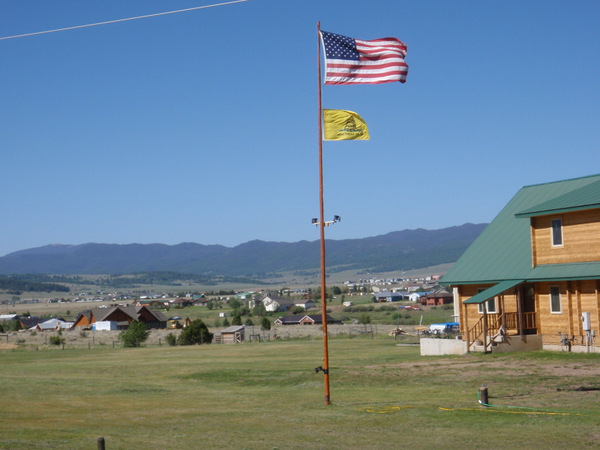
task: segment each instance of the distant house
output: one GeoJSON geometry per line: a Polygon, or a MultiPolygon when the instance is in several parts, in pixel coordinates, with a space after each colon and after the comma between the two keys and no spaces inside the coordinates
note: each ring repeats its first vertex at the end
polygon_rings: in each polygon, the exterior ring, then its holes
{"type": "Polygon", "coordinates": [[[438,291],[436,292],[430,293],[422,297],[419,301],[422,305],[434,306],[438,306],[448,304],[453,304],[453,294],[446,291],[438,291]]]}
{"type": "Polygon", "coordinates": [[[21,324],[22,329],[30,329],[35,328],[38,324],[43,322],[47,320],[48,319],[44,319],[37,316],[33,316],[31,317],[20,317],[19,320],[21,324]]]}
{"type": "Polygon", "coordinates": [[[406,294],[388,291],[382,291],[374,294],[377,302],[392,302],[399,301],[403,300],[407,298],[406,294]]]}
{"type": "Polygon", "coordinates": [[[191,306],[195,305],[194,304],[194,300],[191,298],[178,298],[169,303],[171,306],[181,308],[191,306]]]}
{"type": "Polygon", "coordinates": [[[309,299],[305,299],[301,300],[296,300],[294,304],[294,306],[298,306],[303,307],[305,311],[311,308],[314,308],[315,306],[315,302],[309,299]]]}
{"type": "MultiPolygon", "coordinates": [[[[277,325],[315,325],[323,323],[322,319],[322,315],[297,315],[285,316],[278,319],[273,322],[277,325]]],[[[340,323],[337,321],[328,315],[327,316],[327,324],[340,323]]]]}
{"type": "Polygon", "coordinates": [[[304,302],[288,298],[277,296],[267,293],[262,296],[259,301],[263,303],[267,312],[271,312],[286,311],[296,304],[294,302],[304,302]]]}
{"type": "Polygon", "coordinates": [[[5,315],[0,315],[0,321],[8,321],[17,320],[19,319],[19,315],[17,314],[3,314],[5,315]]]}
{"type": "Polygon", "coordinates": [[[134,304],[136,306],[146,306],[150,308],[151,307],[160,307],[164,306],[163,301],[162,301],[155,299],[149,299],[141,297],[141,298],[135,301],[134,304]]]}
{"type": "Polygon", "coordinates": [[[74,322],[67,322],[60,318],[52,318],[38,323],[32,327],[28,328],[31,330],[44,331],[52,331],[56,330],[69,329],[73,327],[74,322]]]}
{"type": "Polygon", "coordinates": [[[75,320],[74,327],[91,327],[93,323],[109,321],[117,323],[119,329],[126,329],[131,321],[136,321],[145,323],[148,329],[164,329],[166,326],[166,318],[161,312],[152,310],[145,306],[113,306],[109,308],[98,308],[80,313],[75,320]]]}
{"type": "Polygon", "coordinates": [[[413,302],[419,302],[422,297],[426,295],[426,293],[424,292],[414,292],[409,295],[409,300],[413,302]]]}
{"type": "Polygon", "coordinates": [[[200,294],[193,297],[192,298],[194,307],[195,306],[206,306],[208,300],[204,294],[200,294]]]}

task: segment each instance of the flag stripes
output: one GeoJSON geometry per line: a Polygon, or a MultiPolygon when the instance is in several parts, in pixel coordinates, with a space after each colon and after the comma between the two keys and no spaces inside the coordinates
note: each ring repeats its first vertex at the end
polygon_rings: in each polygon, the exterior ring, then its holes
{"type": "Polygon", "coordinates": [[[321,31],[322,42],[325,50],[325,59],[326,65],[325,84],[329,85],[336,84],[375,84],[399,81],[405,83],[408,71],[408,66],[404,60],[407,50],[407,45],[395,38],[384,38],[372,40],[360,40],[332,33],[321,31]]]}

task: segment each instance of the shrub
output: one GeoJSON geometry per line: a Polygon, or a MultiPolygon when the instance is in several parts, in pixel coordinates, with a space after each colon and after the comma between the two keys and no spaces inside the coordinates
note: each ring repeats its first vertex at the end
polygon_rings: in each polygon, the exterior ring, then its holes
{"type": "Polygon", "coordinates": [[[58,345],[56,346],[63,344],[65,341],[65,339],[57,335],[58,336],[51,336],[49,339],[49,344],[54,345],[58,345]]]}
{"type": "Polygon", "coordinates": [[[143,342],[147,339],[149,335],[149,331],[146,329],[146,325],[142,322],[132,321],[127,329],[119,334],[119,338],[123,343],[124,347],[140,347],[143,342]]]}
{"type": "Polygon", "coordinates": [[[371,321],[371,319],[369,315],[365,313],[362,313],[359,318],[360,323],[365,324],[369,324],[371,321]]]}
{"type": "Polygon", "coordinates": [[[205,324],[201,319],[196,319],[182,331],[177,340],[178,345],[208,344],[211,343],[213,338],[213,333],[208,332],[208,328],[205,324]]]}
{"type": "Polygon", "coordinates": [[[177,343],[177,336],[172,332],[165,337],[165,339],[166,341],[169,346],[175,346],[177,343]]]}

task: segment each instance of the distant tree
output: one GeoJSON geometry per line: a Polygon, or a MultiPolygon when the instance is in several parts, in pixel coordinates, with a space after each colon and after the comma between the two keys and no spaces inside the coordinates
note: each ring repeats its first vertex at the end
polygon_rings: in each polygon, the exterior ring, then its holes
{"type": "Polygon", "coordinates": [[[213,300],[208,300],[206,304],[207,308],[210,310],[214,309],[215,308],[215,304],[213,300]]]}
{"type": "Polygon", "coordinates": [[[18,331],[23,328],[22,327],[20,320],[13,320],[9,321],[6,327],[5,326],[6,331],[18,331]]]}
{"type": "Polygon", "coordinates": [[[143,322],[132,321],[129,325],[127,329],[121,332],[119,336],[120,339],[123,343],[124,347],[140,347],[143,342],[145,342],[148,337],[150,332],[147,330],[146,326],[143,322]]]}
{"type": "Polygon", "coordinates": [[[318,289],[311,294],[311,298],[313,301],[317,301],[321,300],[321,293],[320,289],[318,289]]]}
{"type": "Polygon", "coordinates": [[[369,315],[365,313],[361,313],[359,319],[360,323],[364,324],[368,324],[372,322],[371,321],[370,315],[369,315]]]}
{"type": "Polygon", "coordinates": [[[265,316],[267,312],[265,306],[262,302],[258,302],[252,311],[253,315],[260,317],[261,317],[265,316]]]}
{"type": "Polygon", "coordinates": [[[234,325],[242,325],[242,321],[240,316],[239,314],[235,314],[237,315],[233,316],[231,324],[234,325]]]}
{"type": "Polygon", "coordinates": [[[230,326],[230,324],[229,320],[225,317],[223,320],[223,326],[226,327],[230,326]]]}
{"type": "Polygon", "coordinates": [[[342,292],[339,286],[334,286],[333,285],[332,290],[333,295],[340,295],[342,292]]]}
{"type": "Polygon", "coordinates": [[[208,328],[204,322],[200,319],[195,319],[192,323],[185,327],[179,336],[177,341],[179,345],[209,344],[212,342],[213,337],[213,333],[209,332],[208,328]]]}
{"type": "Polygon", "coordinates": [[[290,310],[291,313],[294,314],[300,314],[306,311],[304,307],[299,305],[294,305],[290,310]]]}
{"type": "Polygon", "coordinates": [[[268,317],[263,317],[261,321],[261,329],[266,331],[271,329],[271,323],[268,317]]]}
{"type": "Polygon", "coordinates": [[[253,326],[254,324],[251,318],[249,317],[248,317],[245,322],[245,325],[249,326],[253,326]]]}
{"type": "Polygon", "coordinates": [[[229,307],[235,310],[239,309],[242,305],[242,303],[239,299],[235,298],[231,298],[228,302],[229,307]]]}

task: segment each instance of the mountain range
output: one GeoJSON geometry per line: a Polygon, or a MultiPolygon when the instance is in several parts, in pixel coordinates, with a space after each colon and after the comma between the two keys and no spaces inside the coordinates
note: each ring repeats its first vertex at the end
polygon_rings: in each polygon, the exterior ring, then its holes
{"type": "MultiPolygon", "coordinates": [[[[155,271],[170,271],[191,274],[217,274],[229,276],[259,276],[271,273],[317,269],[320,264],[320,241],[302,241],[291,243],[254,240],[233,247],[184,243],[175,245],[157,244],[109,244],[91,243],[76,245],[56,244],[14,252],[0,258],[0,274],[124,274],[155,271]]],[[[326,250],[328,271],[345,270],[363,270],[378,273],[422,268],[440,264],[455,262],[488,224],[468,224],[435,230],[418,229],[398,231],[367,238],[339,240],[326,240],[326,250]]]]}

